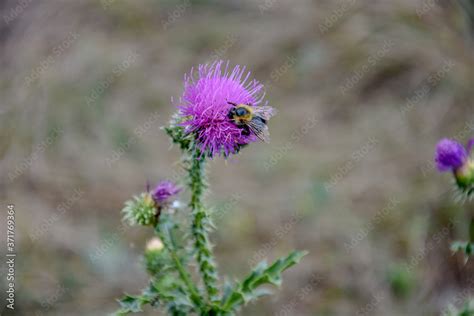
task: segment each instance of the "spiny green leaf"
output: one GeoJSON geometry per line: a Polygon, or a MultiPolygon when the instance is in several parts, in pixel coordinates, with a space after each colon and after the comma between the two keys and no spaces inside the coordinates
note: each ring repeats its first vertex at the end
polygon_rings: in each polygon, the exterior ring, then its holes
{"type": "Polygon", "coordinates": [[[119,303],[121,307],[116,313],[116,315],[125,315],[129,313],[134,313],[141,312],[142,310],[142,306],[150,301],[141,296],[137,296],[125,295],[122,299],[118,300],[119,303]]]}
{"type": "Polygon", "coordinates": [[[306,251],[294,251],[286,257],[278,260],[268,267],[267,266],[266,262],[261,262],[242,282],[235,285],[233,290],[230,294],[226,293],[223,303],[223,309],[226,313],[236,309],[242,305],[246,304],[250,301],[262,296],[268,294],[268,291],[257,289],[260,286],[264,284],[270,284],[280,286],[281,284],[281,275],[283,271],[296,264],[309,252],[306,251]]]}
{"type": "Polygon", "coordinates": [[[179,313],[176,315],[187,315],[193,310],[194,306],[189,299],[187,294],[184,289],[183,285],[177,282],[178,281],[172,274],[161,278],[152,280],[147,288],[143,290],[141,295],[126,295],[119,301],[121,308],[114,315],[126,315],[130,313],[134,313],[141,312],[144,305],[149,304],[155,307],[159,304],[164,306],[173,311],[172,315],[179,313]]]}

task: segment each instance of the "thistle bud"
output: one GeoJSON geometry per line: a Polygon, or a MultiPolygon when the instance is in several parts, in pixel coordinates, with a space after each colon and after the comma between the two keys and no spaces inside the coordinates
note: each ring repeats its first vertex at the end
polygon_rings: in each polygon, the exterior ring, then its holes
{"type": "Polygon", "coordinates": [[[160,252],[164,247],[164,246],[160,238],[156,237],[154,237],[148,241],[146,245],[146,252],[160,252]]]}
{"type": "Polygon", "coordinates": [[[156,276],[161,273],[165,273],[167,265],[170,267],[169,258],[163,250],[164,245],[161,239],[157,237],[154,237],[148,241],[145,248],[144,257],[146,268],[151,275],[156,276]]]}
{"type": "Polygon", "coordinates": [[[456,182],[459,187],[464,189],[468,189],[469,187],[474,188],[474,161],[468,159],[461,167],[454,171],[456,182]]]}
{"type": "Polygon", "coordinates": [[[124,214],[124,220],[126,220],[132,225],[152,225],[155,223],[158,210],[155,202],[152,196],[148,193],[143,193],[138,196],[134,196],[133,199],[129,200],[125,203],[125,207],[121,210],[124,214]]]}
{"type": "Polygon", "coordinates": [[[454,175],[456,186],[460,194],[460,197],[464,199],[472,197],[474,194],[474,160],[470,156],[474,143],[474,138],[469,141],[467,145],[465,146],[454,140],[448,139],[443,139],[437,144],[435,158],[436,166],[440,172],[451,171],[454,175]]]}

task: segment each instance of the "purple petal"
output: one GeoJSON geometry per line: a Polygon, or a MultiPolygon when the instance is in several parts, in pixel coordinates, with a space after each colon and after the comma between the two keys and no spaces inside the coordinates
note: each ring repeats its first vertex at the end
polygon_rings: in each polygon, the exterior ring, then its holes
{"type": "Polygon", "coordinates": [[[166,201],[171,197],[177,194],[182,190],[172,182],[170,181],[162,181],[156,185],[152,192],[153,199],[157,202],[161,203],[166,201]]]}
{"type": "Polygon", "coordinates": [[[470,155],[472,150],[474,146],[474,138],[471,138],[468,142],[466,146],[468,156],[469,155],[470,155]]]}
{"type": "Polygon", "coordinates": [[[464,164],[467,159],[468,155],[466,150],[463,145],[456,141],[445,138],[438,142],[436,149],[435,160],[438,170],[444,172],[442,171],[456,170],[464,164]]]}

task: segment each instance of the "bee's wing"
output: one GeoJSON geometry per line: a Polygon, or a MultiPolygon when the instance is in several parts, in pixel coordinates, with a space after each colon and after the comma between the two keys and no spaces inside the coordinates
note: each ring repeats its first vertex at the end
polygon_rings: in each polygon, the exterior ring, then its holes
{"type": "Polygon", "coordinates": [[[253,109],[255,114],[261,117],[265,120],[268,121],[272,116],[276,115],[277,111],[273,107],[269,106],[257,106],[253,109]]]}
{"type": "Polygon", "coordinates": [[[267,143],[270,141],[269,133],[267,125],[260,119],[256,117],[253,117],[247,124],[251,131],[261,140],[267,143]]]}

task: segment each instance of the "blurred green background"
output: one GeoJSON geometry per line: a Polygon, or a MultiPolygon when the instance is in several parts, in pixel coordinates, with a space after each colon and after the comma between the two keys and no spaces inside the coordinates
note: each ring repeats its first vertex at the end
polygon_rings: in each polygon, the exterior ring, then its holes
{"type": "MultiPolygon", "coordinates": [[[[140,256],[152,230],[122,227],[120,210],[128,197],[145,189],[145,182],[180,178],[179,149],[172,148],[161,128],[175,111],[170,100],[181,95],[184,74],[193,66],[220,58],[250,67],[255,78],[267,84],[267,101],[280,112],[270,123],[271,144],[255,143],[230,160],[215,159],[210,165],[210,191],[206,202],[216,210],[217,230],[212,236],[221,273],[232,279],[242,277],[252,264],[266,257],[272,260],[294,248],[310,250],[310,254],[298,265],[285,273],[282,290],[244,309],[243,315],[438,315],[451,303],[459,306],[474,290],[472,261],[465,264],[461,255],[450,255],[449,242],[467,237],[467,223],[473,204],[457,205],[450,191],[450,176],[437,174],[431,159],[437,139],[447,136],[463,141],[474,135],[472,12],[455,1],[436,0],[360,1],[285,1],[281,0],[233,1],[192,0],[175,1],[27,1],[12,0],[0,2],[0,197],[3,224],[8,202],[16,208],[16,315],[103,315],[114,311],[123,292],[138,293],[148,280],[140,256]]],[[[2,309],[5,295],[5,226],[0,226],[1,243],[2,309]]]]}

